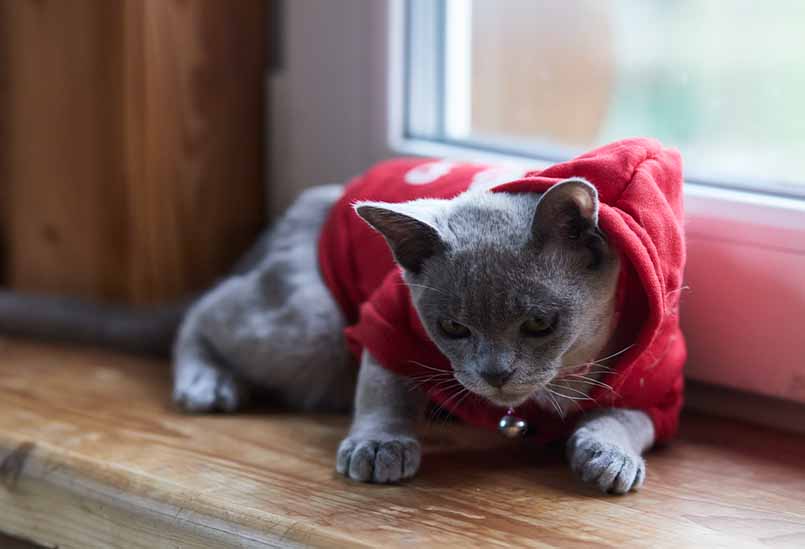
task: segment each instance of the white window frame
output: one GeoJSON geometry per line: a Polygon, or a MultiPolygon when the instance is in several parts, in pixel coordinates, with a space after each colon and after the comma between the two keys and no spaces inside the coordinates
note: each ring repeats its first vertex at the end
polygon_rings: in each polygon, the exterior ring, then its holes
{"type": "MultiPolygon", "coordinates": [[[[410,155],[463,159],[536,168],[542,163],[531,158],[406,137],[403,130],[404,0],[293,0],[285,3],[285,67],[269,80],[271,114],[270,135],[279,136],[270,146],[272,181],[282,180],[281,191],[272,204],[272,211],[279,211],[301,187],[348,178],[384,157],[410,155]],[[325,46],[310,38],[319,36],[330,41],[325,46]],[[331,66],[341,69],[321,74],[331,66]]],[[[805,403],[805,200],[686,182],[685,199],[689,257],[687,279],[691,289],[682,299],[682,320],[690,351],[687,372],[690,379],[805,403]]],[[[276,194],[277,184],[268,188],[276,194]]]]}

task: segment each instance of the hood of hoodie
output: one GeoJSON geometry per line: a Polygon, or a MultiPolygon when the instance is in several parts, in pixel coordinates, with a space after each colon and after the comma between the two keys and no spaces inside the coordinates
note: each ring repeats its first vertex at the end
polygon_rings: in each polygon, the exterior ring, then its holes
{"type": "MultiPolygon", "coordinates": [[[[600,199],[599,226],[627,262],[626,273],[621,282],[621,291],[626,293],[624,307],[644,308],[643,312],[625,311],[639,325],[634,345],[619,358],[612,381],[614,390],[638,394],[647,386],[644,374],[670,359],[674,364],[664,367],[668,374],[663,381],[672,384],[675,397],[666,399],[676,408],[681,406],[681,369],[685,357],[684,342],[678,326],[678,307],[682,286],[686,253],[683,227],[682,166],[681,156],[675,149],[665,148],[656,139],[636,138],[615,142],[596,149],[567,162],[554,165],[543,170],[529,172],[522,178],[493,188],[493,192],[543,192],[557,182],[573,177],[584,178],[596,187],[600,199]],[[633,367],[641,371],[636,380],[632,374],[633,367]],[[635,295],[636,291],[642,291],[642,299],[635,295]]],[[[612,405],[644,408],[647,403],[633,397],[612,405]]],[[[660,438],[667,438],[669,429],[654,422],[660,438]]]]}
{"type": "MultiPolygon", "coordinates": [[[[618,407],[644,410],[652,420],[657,441],[670,438],[676,432],[682,401],[683,379],[682,373],[686,352],[677,314],[685,257],[682,223],[682,176],[680,154],[651,139],[629,139],[607,145],[570,160],[493,187],[494,192],[543,192],[560,180],[583,177],[597,188],[600,202],[599,226],[622,256],[622,273],[619,283],[619,331],[629,334],[632,345],[616,358],[611,371],[602,381],[613,388],[596,387],[589,394],[590,400],[578,401],[566,419],[542,409],[532,400],[517,408],[518,415],[526,416],[537,440],[548,441],[569,433],[577,413],[595,407],[618,407]]],[[[319,251],[321,274],[343,312],[348,325],[345,331],[350,348],[357,358],[368,350],[381,365],[401,375],[412,377],[433,373],[420,364],[448,371],[451,367],[424,330],[406,287],[383,238],[357,216],[351,205],[360,200],[404,202],[424,197],[453,198],[487,175],[507,171],[477,164],[409,158],[389,160],[372,168],[349,184],[339,202],[334,205],[320,237],[319,251]]],[[[495,430],[503,410],[482,399],[467,399],[458,406],[445,388],[424,383],[422,387],[434,403],[473,424],[495,430]]]]}

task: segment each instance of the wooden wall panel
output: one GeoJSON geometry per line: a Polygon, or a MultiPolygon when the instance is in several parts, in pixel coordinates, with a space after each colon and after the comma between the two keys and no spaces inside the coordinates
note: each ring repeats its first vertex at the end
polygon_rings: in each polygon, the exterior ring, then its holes
{"type": "Polygon", "coordinates": [[[130,293],[137,302],[178,295],[183,291],[203,287],[231,263],[263,223],[262,165],[263,149],[263,68],[265,49],[265,2],[252,0],[232,2],[208,0],[185,2],[157,0],[128,0],[126,42],[130,64],[127,74],[127,158],[131,171],[129,181],[131,237],[130,293]]]}
{"type": "Polygon", "coordinates": [[[5,186],[3,241],[7,250],[6,274],[11,286],[27,290],[46,291],[139,303],[169,300],[207,286],[230,265],[265,222],[263,192],[263,66],[265,55],[265,1],[220,2],[216,0],[74,0],[67,2],[38,2],[1,0],[5,20],[8,93],[0,105],[9,146],[0,182],[5,186]]]}
{"type": "Polygon", "coordinates": [[[124,298],[126,285],[124,173],[121,169],[120,131],[120,80],[119,5],[105,0],[79,0],[72,2],[36,2],[4,0],[5,39],[8,89],[2,109],[5,122],[6,149],[4,183],[5,240],[7,279],[12,286],[27,290],[42,290],[108,298],[124,298]]]}
{"type": "Polygon", "coordinates": [[[8,172],[7,167],[7,162],[9,142],[8,135],[9,128],[7,111],[3,108],[8,104],[9,75],[8,70],[8,35],[7,22],[8,18],[7,9],[7,0],[0,0],[0,284],[5,284],[6,270],[5,265],[7,253],[5,248],[6,242],[4,237],[6,226],[6,214],[4,205],[7,201],[7,187],[6,180],[8,172]]]}

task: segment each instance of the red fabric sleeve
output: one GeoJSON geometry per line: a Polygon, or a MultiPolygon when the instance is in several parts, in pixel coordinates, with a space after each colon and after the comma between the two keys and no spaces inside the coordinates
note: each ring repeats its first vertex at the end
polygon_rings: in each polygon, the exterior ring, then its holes
{"type": "MultiPolygon", "coordinates": [[[[655,429],[655,441],[661,443],[673,439],[678,429],[679,417],[683,403],[684,378],[683,371],[686,355],[686,348],[684,339],[674,317],[668,317],[665,324],[667,328],[658,338],[655,345],[650,353],[643,353],[632,363],[616,374],[612,381],[604,381],[612,384],[617,394],[611,405],[616,407],[642,410],[650,417],[655,429]]],[[[591,396],[595,397],[602,393],[593,392],[591,396]]]]}
{"type": "Polygon", "coordinates": [[[679,425],[679,417],[684,401],[683,397],[684,383],[683,375],[679,375],[674,382],[670,390],[666,393],[665,397],[654,406],[649,408],[645,411],[652,421],[655,431],[655,443],[666,443],[675,437],[677,433],[679,425]]]}
{"type": "Polygon", "coordinates": [[[652,404],[644,409],[652,420],[655,430],[655,441],[663,444],[676,436],[679,425],[679,417],[684,401],[684,374],[683,370],[687,353],[684,339],[678,327],[673,331],[667,354],[661,360],[662,364],[655,369],[659,373],[652,382],[652,404]]]}

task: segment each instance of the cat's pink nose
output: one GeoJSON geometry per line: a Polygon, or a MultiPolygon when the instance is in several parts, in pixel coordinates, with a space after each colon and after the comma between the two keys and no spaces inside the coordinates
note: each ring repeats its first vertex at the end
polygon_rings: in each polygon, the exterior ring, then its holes
{"type": "Polygon", "coordinates": [[[491,387],[499,388],[503,386],[513,374],[513,371],[509,370],[481,370],[480,375],[491,387]]]}

